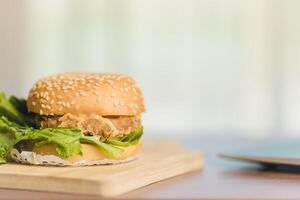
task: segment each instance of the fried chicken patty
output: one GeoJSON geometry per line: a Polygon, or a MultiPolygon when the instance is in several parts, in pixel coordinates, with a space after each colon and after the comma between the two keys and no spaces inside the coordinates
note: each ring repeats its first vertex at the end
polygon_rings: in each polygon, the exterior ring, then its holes
{"type": "Polygon", "coordinates": [[[140,115],[132,116],[103,116],[92,114],[94,115],[82,115],[66,114],[62,116],[42,116],[40,120],[40,128],[55,128],[59,127],[70,128],[77,128],[82,129],[85,135],[97,135],[106,138],[114,137],[118,135],[128,134],[129,133],[137,128],[141,125],[141,119],[140,115]]]}

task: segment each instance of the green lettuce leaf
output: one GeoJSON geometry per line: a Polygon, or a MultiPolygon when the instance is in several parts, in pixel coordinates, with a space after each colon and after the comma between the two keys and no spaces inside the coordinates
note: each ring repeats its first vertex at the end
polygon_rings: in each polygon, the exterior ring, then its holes
{"type": "Polygon", "coordinates": [[[139,127],[130,133],[114,139],[109,139],[104,142],[110,144],[117,146],[121,146],[125,147],[137,144],[141,137],[142,137],[143,133],[143,126],[141,126],[139,127]]]}
{"type": "Polygon", "coordinates": [[[34,128],[22,127],[15,123],[8,120],[4,117],[0,117],[0,148],[1,156],[0,160],[5,160],[10,152],[11,148],[19,142],[22,141],[31,140],[35,141],[35,145],[38,146],[46,144],[55,144],[56,146],[57,155],[61,157],[66,158],[75,155],[80,155],[81,153],[80,139],[82,135],[81,130],[77,129],[59,128],[35,129],[34,128]]]}
{"type": "Polygon", "coordinates": [[[9,98],[2,92],[0,90],[0,116],[4,116],[11,121],[16,123],[22,126],[27,126],[36,127],[35,116],[36,115],[32,113],[28,113],[26,104],[26,100],[22,99],[19,99],[13,96],[9,98]]]}
{"type": "Polygon", "coordinates": [[[6,118],[2,116],[0,119],[0,163],[5,163],[7,159],[12,148],[18,143],[22,141],[35,141],[35,146],[39,146],[47,144],[56,144],[56,149],[57,155],[61,157],[66,158],[76,155],[81,155],[81,143],[88,143],[93,144],[97,146],[103,150],[109,157],[115,159],[119,157],[123,152],[123,150],[112,145],[103,143],[99,139],[92,137],[87,136],[83,136],[81,129],[61,128],[54,128],[38,129],[23,127],[13,122],[11,122],[6,118]]]}
{"type": "Polygon", "coordinates": [[[18,98],[14,96],[11,96],[9,99],[10,103],[19,111],[21,117],[28,127],[33,127],[37,128],[37,119],[36,121],[37,114],[28,112],[26,100],[21,98],[18,98]]]}
{"type": "Polygon", "coordinates": [[[21,115],[21,114],[16,108],[9,100],[3,92],[0,92],[0,115],[3,116],[7,117],[10,121],[12,121],[21,125],[26,125],[26,124],[21,115]]]}
{"type": "Polygon", "coordinates": [[[8,155],[14,144],[14,139],[11,134],[0,134],[0,164],[6,163],[6,159],[8,156],[8,155]]]}
{"type": "Polygon", "coordinates": [[[123,150],[119,148],[112,146],[114,145],[107,144],[101,141],[97,138],[88,136],[82,136],[80,140],[82,143],[86,143],[93,144],[99,147],[105,151],[110,158],[112,158],[117,159],[123,152],[123,150]]]}

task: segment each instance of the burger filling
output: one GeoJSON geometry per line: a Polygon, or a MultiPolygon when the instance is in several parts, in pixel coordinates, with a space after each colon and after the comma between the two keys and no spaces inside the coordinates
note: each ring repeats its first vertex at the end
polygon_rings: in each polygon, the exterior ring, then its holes
{"type": "Polygon", "coordinates": [[[141,119],[140,115],[134,116],[102,116],[94,114],[92,115],[82,115],[66,114],[62,116],[42,116],[39,121],[40,128],[55,128],[59,127],[68,128],[78,128],[82,130],[85,135],[90,136],[99,136],[106,139],[109,138],[113,138],[119,135],[126,135],[130,133],[136,129],[141,125],[141,119]]]}
{"type": "Polygon", "coordinates": [[[77,155],[82,155],[81,144],[91,144],[96,146],[105,152],[107,157],[113,159],[117,159],[121,157],[123,153],[123,147],[127,147],[133,145],[137,145],[143,134],[143,128],[141,125],[141,118],[139,115],[135,116],[118,116],[80,115],[66,114],[62,116],[41,116],[37,114],[27,112],[26,100],[13,97],[7,98],[3,92],[0,92],[0,164],[5,163],[10,156],[11,150],[15,148],[21,151],[32,151],[35,147],[39,147],[44,145],[53,144],[56,146],[56,155],[63,158],[68,158],[77,155]]]}

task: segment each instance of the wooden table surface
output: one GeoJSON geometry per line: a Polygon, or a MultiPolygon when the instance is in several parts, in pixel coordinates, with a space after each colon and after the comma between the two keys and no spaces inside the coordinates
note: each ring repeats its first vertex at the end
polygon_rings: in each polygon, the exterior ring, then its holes
{"type": "MultiPolygon", "coordinates": [[[[200,172],[195,172],[177,177],[148,186],[117,198],[132,199],[173,199],[177,198],[182,199],[300,199],[300,173],[298,170],[290,171],[271,171],[263,169],[258,165],[238,162],[234,162],[220,159],[216,156],[218,153],[242,147],[248,147],[254,144],[260,143],[265,141],[242,139],[238,139],[211,137],[183,139],[177,139],[183,144],[192,149],[202,150],[205,154],[206,164],[204,170],[200,172]]],[[[69,195],[63,194],[27,191],[0,189],[0,199],[56,199],[101,199],[100,197],[92,196],[69,195]]]]}

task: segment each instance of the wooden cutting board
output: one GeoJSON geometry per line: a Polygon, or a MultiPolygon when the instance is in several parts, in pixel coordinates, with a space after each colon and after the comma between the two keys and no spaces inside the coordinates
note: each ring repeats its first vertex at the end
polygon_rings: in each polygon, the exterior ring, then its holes
{"type": "Polygon", "coordinates": [[[21,189],[43,191],[84,194],[106,196],[116,196],[159,181],[188,172],[201,169],[203,165],[203,159],[201,154],[196,152],[191,152],[184,149],[179,145],[173,142],[156,142],[152,141],[145,144],[142,152],[139,158],[132,162],[123,164],[85,167],[53,167],[35,166],[15,164],[8,164],[0,165],[0,188],[21,189]]]}

